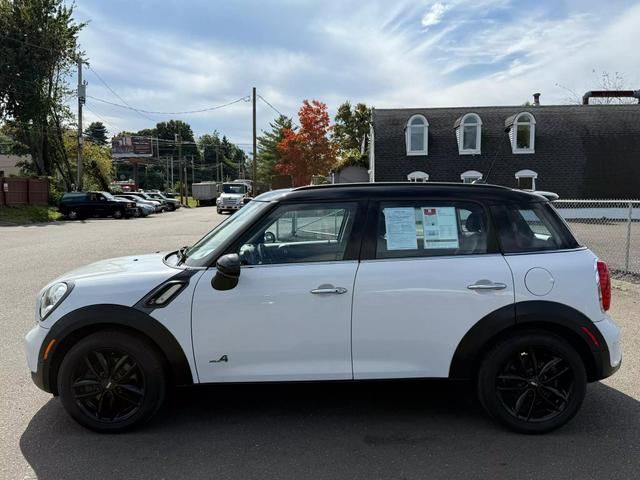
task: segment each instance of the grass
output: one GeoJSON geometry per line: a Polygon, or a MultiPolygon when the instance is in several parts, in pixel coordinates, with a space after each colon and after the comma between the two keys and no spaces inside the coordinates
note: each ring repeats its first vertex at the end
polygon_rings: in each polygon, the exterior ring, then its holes
{"type": "Polygon", "coordinates": [[[26,205],[24,206],[6,206],[0,207],[0,223],[6,223],[19,225],[23,225],[33,223],[54,221],[60,218],[61,214],[54,207],[26,205]]]}

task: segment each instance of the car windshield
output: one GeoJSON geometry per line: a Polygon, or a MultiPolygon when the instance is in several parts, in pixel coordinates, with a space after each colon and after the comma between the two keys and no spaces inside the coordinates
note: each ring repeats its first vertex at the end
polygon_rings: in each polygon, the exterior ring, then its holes
{"type": "Polygon", "coordinates": [[[219,247],[238,232],[243,230],[257,219],[271,205],[269,202],[251,201],[235,214],[229,217],[223,222],[206,235],[190,248],[186,251],[184,263],[190,266],[207,266],[212,256],[217,249],[219,247]]]}
{"type": "Polygon", "coordinates": [[[242,194],[246,191],[246,186],[241,184],[224,184],[223,187],[223,192],[226,193],[238,194],[242,194]]]}

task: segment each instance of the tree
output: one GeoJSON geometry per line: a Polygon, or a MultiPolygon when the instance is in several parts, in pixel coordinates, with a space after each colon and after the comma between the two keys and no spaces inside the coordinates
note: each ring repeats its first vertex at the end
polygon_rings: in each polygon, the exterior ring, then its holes
{"type": "Polygon", "coordinates": [[[333,129],[333,139],[339,151],[346,151],[354,149],[360,150],[362,154],[368,151],[368,145],[370,126],[371,109],[362,103],[358,103],[355,107],[352,107],[349,101],[345,101],[338,109],[335,118],[335,123],[333,129]]]}
{"type": "Polygon", "coordinates": [[[85,134],[88,138],[92,142],[97,145],[106,145],[108,142],[108,138],[107,136],[108,132],[106,128],[102,122],[92,122],[85,130],[85,134]]]}
{"type": "MultiPolygon", "coordinates": [[[[92,142],[85,142],[83,149],[83,166],[84,176],[83,183],[86,190],[97,190],[108,191],[111,182],[113,178],[113,165],[111,155],[110,147],[96,144],[92,142]]],[[[76,133],[70,130],[64,133],[64,144],[67,156],[73,158],[76,154],[77,142],[76,133]]]]}
{"type": "Polygon", "coordinates": [[[68,85],[68,77],[79,56],[77,40],[78,34],[85,24],[73,21],[73,5],[69,6],[62,0],[0,0],[0,30],[3,36],[0,42],[0,118],[15,128],[15,141],[28,146],[33,160],[35,174],[50,175],[56,172],[64,178],[67,188],[71,187],[74,175],[67,158],[63,137],[64,130],[74,120],[64,101],[71,91],[68,85]]]}
{"type": "MultiPolygon", "coordinates": [[[[624,74],[620,72],[614,72],[613,76],[609,72],[604,71],[599,74],[594,68],[591,73],[596,77],[597,85],[597,90],[611,91],[622,90],[626,90],[624,74]]],[[[599,97],[590,99],[590,104],[637,104],[638,100],[634,98],[618,97],[599,97]]],[[[556,82],[556,86],[566,91],[568,94],[566,101],[571,104],[582,104],[582,96],[578,95],[575,90],[556,82]]]]}
{"type": "Polygon", "coordinates": [[[246,162],[246,155],[243,150],[231,142],[224,135],[221,139],[219,132],[215,131],[211,134],[207,134],[203,135],[199,138],[198,145],[202,153],[202,161],[196,171],[196,180],[200,178],[205,181],[211,181],[215,180],[222,181],[229,179],[239,178],[244,170],[246,162]],[[217,168],[219,164],[221,167],[217,168]]]}
{"type": "Polygon", "coordinates": [[[281,155],[277,145],[284,139],[284,131],[289,130],[293,131],[292,119],[281,114],[270,125],[271,131],[263,131],[263,134],[257,138],[258,145],[257,168],[258,181],[262,183],[269,184],[273,176],[279,174],[275,167],[281,159],[281,155]]]}
{"type": "Polygon", "coordinates": [[[331,129],[329,116],[326,104],[315,100],[304,100],[303,105],[299,111],[299,117],[300,129],[296,131],[289,129],[283,129],[283,138],[278,147],[281,157],[275,168],[279,173],[292,176],[294,185],[304,185],[309,184],[313,175],[326,175],[334,163],[336,158],[334,146],[328,137],[331,129]]]}

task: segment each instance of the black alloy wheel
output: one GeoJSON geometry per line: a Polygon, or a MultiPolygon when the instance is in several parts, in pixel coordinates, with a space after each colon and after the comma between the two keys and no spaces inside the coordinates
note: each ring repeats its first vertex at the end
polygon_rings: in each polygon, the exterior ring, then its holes
{"type": "Polygon", "coordinates": [[[560,414],[567,406],[574,387],[574,375],[572,370],[565,359],[554,353],[538,347],[531,347],[526,350],[514,352],[497,377],[496,392],[506,410],[516,418],[530,422],[539,422],[549,420],[560,414]]]}
{"type": "Polygon", "coordinates": [[[114,211],[112,216],[113,216],[114,219],[119,219],[123,218],[124,213],[123,215],[123,211],[118,209],[114,211]]]}
{"type": "Polygon", "coordinates": [[[582,359],[575,349],[562,338],[549,333],[525,332],[516,337],[507,339],[488,352],[483,361],[478,376],[478,393],[480,401],[488,413],[512,429],[524,433],[544,433],[560,427],[571,419],[577,413],[585,396],[587,379],[582,359]]]}
{"type": "Polygon", "coordinates": [[[100,349],[88,352],[83,358],[83,363],[79,363],[76,367],[71,386],[76,404],[87,415],[95,418],[99,421],[116,422],[124,420],[137,413],[141,407],[146,392],[144,375],[134,358],[125,353],[109,349],[100,349]]]}
{"type": "Polygon", "coordinates": [[[162,405],[166,388],[163,364],[154,346],[145,339],[122,331],[105,331],[92,334],[82,339],[69,350],[63,359],[58,375],[58,391],[64,408],[80,424],[95,431],[106,433],[118,433],[138,425],[149,419],[162,405]]]}

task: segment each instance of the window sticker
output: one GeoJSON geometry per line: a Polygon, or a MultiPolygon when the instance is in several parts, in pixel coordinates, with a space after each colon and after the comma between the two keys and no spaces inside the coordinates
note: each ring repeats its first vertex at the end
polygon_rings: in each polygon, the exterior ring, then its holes
{"type": "Polygon", "coordinates": [[[458,226],[456,216],[455,207],[421,207],[424,233],[424,249],[446,249],[459,248],[458,226]]]}
{"type": "Polygon", "coordinates": [[[385,219],[386,234],[385,237],[387,250],[415,250],[418,248],[417,243],[417,237],[415,211],[413,207],[401,207],[399,208],[384,208],[383,212],[385,219]]]}

